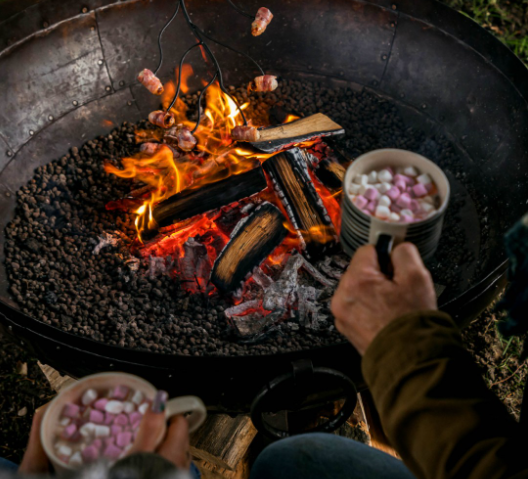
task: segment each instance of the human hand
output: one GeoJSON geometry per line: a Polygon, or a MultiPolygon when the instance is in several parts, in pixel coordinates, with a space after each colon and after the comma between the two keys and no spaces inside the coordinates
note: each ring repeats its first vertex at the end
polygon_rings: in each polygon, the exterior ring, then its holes
{"type": "Polygon", "coordinates": [[[36,409],[33,419],[28,444],[18,471],[21,474],[33,475],[38,474],[47,474],[50,470],[50,462],[42,446],[40,435],[40,428],[43,416],[48,404],[36,409]]]}
{"type": "Polygon", "coordinates": [[[357,250],[332,299],[331,307],[337,330],[348,339],[362,356],[374,338],[390,322],[408,313],[423,310],[437,310],[437,302],[431,275],[424,265],[417,248],[412,243],[404,243],[395,247],[391,255],[394,272],[392,280],[386,277],[380,270],[376,251],[373,245],[363,246],[357,250]]]}
{"type": "Polygon", "coordinates": [[[142,452],[153,452],[158,454],[174,464],[177,467],[181,469],[189,469],[191,460],[189,449],[189,438],[188,421],[181,415],[173,416],[170,420],[164,437],[160,444],[157,444],[159,437],[165,426],[166,421],[165,412],[165,406],[168,396],[165,391],[158,391],[156,398],[153,403],[153,407],[149,408],[142,419],[135,442],[127,455],[142,452]]]}

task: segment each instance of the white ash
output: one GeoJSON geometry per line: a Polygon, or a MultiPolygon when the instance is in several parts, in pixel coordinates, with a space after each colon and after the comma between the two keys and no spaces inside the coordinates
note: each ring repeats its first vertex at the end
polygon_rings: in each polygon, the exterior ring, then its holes
{"type": "Polygon", "coordinates": [[[103,232],[103,236],[99,236],[99,240],[98,244],[94,247],[93,253],[94,255],[98,255],[102,249],[108,246],[117,246],[119,243],[119,238],[117,238],[111,234],[107,233],[108,232],[103,232]]]}

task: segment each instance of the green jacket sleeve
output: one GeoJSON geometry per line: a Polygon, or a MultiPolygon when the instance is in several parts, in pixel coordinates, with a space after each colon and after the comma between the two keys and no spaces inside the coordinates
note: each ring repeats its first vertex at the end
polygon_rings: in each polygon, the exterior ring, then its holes
{"type": "Polygon", "coordinates": [[[362,368],[365,379],[371,391],[387,436],[406,464],[418,479],[504,479],[528,477],[528,453],[527,434],[521,435],[520,427],[508,413],[503,405],[487,388],[473,360],[462,344],[459,332],[453,321],[447,314],[435,311],[424,311],[400,317],[383,329],[370,345],[363,359],[362,368]]]}

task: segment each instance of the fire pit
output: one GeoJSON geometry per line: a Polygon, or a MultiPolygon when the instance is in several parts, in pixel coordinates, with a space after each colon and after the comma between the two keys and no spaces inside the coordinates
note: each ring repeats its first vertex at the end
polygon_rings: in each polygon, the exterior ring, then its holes
{"type": "MultiPolygon", "coordinates": [[[[505,272],[501,235],[525,210],[523,178],[528,172],[524,159],[527,118],[524,66],[505,47],[468,20],[436,2],[332,2],[314,2],[302,9],[276,1],[268,5],[276,17],[264,36],[248,40],[247,18],[234,16],[222,2],[188,6],[206,33],[221,39],[236,31],[232,45],[260,59],[268,71],[282,75],[279,89],[268,95],[249,93],[240,85],[255,76],[250,62],[219,47],[214,53],[223,62],[227,84],[240,104],[250,102],[245,111],[258,125],[284,123],[289,114],[306,117],[321,112],[345,129],[345,138],[306,144],[271,158],[241,147],[223,169],[210,174],[208,162],[197,159],[179,180],[190,182],[175,195],[166,193],[174,184],[175,178],[155,190],[156,201],[144,203],[153,194],[146,177],[137,176],[138,164],[122,160],[131,157],[159,173],[171,170],[163,151],[147,151],[151,130],[142,121],[160,102],[133,81],[139,70],[157,60],[156,34],[173,10],[171,2],[96,2],[77,7],[49,0],[18,14],[14,3],[6,2],[0,59],[3,115],[0,119],[1,208],[2,257],[0,292],[3,326],[32,347],[41,360],[74,376],[111,369],[132,371],[175,394],[198,393],[211,408],[244,413],[257,393],[292,368],[310,375],[311,367],[336,369],[361,385],[357,356],[333,329],[327,301],[347,261],[335,240],[338,224],[339,168],[360,154],[378,147],[413,149],[441,165],[454,189],[439,250],[429,265],[438,286],[440,307],[454,314],[461,324],[473,317],[493,298],[505,272]],[[159,228],[149,226],[149,213],[156,217],[159,228]],[[148,187],[133,189],[131,177],[148,187]],[[217,21],[226,14],[230,25],[217,21]],[[295,247],[304,254],[290,254],[295,247]]],[[[180,106],[192,119],[205,76],[200,62],[193,62],[194,72],[185,67],[186,87],[180,106]]],[[[189,45],[177,20],[164,36],[166,58],[179,59],[189,45]]],[[[338,396],[339,384],[330,376],[315,385],[315,400],[338,396]]],[[[172,78],[174,65],[165,61],[159,77],[172,78]]],[[[223,119],[237,114],[235,110],[220,114],[223,119]]]]}

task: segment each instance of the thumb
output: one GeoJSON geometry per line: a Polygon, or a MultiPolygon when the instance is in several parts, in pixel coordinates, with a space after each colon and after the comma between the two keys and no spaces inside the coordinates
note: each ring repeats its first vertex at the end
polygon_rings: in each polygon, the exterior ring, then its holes
{"type": "Polygon", "coordinates": [[[137,436],[131,449],[130,448],[129,454],[140,452],[154,452],[162,438],[166,425],[165,409],[168,396],[166,391],[159,390],[156,394],[151,407],[145,413],[141,421],[137,436]]]}

